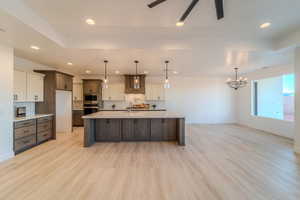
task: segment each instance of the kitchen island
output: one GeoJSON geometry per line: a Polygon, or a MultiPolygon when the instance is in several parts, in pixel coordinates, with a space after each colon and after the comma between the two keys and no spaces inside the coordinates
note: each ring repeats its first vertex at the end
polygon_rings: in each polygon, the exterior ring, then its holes
{"type": "Polygon", "coordinates": [[[118,142],[125,141],[129,142],[148,141],[177,141],[179,145],[184,146],[185,144],[185,117],[178,114],[165,111],[148,112],[138,111],[103,111],[81,117],[84,119],[84,147],[89,147],[96,142],[118,142]]]}

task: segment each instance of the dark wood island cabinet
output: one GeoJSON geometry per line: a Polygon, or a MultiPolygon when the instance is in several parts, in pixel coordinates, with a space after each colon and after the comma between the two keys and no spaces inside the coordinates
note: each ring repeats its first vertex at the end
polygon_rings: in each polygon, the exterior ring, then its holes
{"type": "Polygon", "coordinates": [[[177,141],[179,145],[185,145],[185,118],[179,115],[169,113],[164,111],[152,112],[138,112],[117,111],[113,112],[99,112],[84,116],[84,124],[85,128],[84,139],[84,146],[88,147],[97,142],[117,142],[126,141],[130,142],[147,141],[177,141]]]}

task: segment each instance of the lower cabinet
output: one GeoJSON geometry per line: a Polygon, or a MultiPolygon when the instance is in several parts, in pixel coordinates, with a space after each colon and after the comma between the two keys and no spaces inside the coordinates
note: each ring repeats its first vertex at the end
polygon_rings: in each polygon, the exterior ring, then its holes
{"type": "Polygon", "coordinates": [[[51,117],[43,117],[43,118],[28,120],[14,123],[14,152],[17,154],[24,151],[52,138],[52,135],[53,131],[52,126],[53,118],[51,117]]]}
{"type": "Polygon", "coordinates": [[[83,126],[84,124],[84,120],[83,122],[82,116],[84,115],[84,111],[82,110],[73,110],[73,121],[72,119],[73,123],[73,126],[83,126]]]}
{"type": "Polygon", "coordinates": [[[97,119],[95,125],[95,140],[98,142],[109,142],[132,141],[177,141],[177,119],[97,119]]]}
{"type": "Polygon", "coordinates": [[[149,141],[150,139],[150,120],[146,119],[124,119],[126,120],[122,120],[122,140],[127,141],[149,141]]]}
{"type": "Polygon", "coordinates": [[[108,141],[117,142],[121,140],[121,120],[117,119],[101,119],[97,121],[95,129],[96,130],[95,135],[95,140],[98,141],[108,141]]]}
{"type": "Polygon", "coordinates": [[[43,118],[37,119],[37,143],[40,143],[45,141],[51,138],[52,136],[52,117],[47,117],[43,118]]]}
{"type": "Polygon", "coordinates": [[[176,123],[176,119],[151,119],[151,141],[173,141],[177,139],[177,134],[176,136],[177,130],[176,123]]]}

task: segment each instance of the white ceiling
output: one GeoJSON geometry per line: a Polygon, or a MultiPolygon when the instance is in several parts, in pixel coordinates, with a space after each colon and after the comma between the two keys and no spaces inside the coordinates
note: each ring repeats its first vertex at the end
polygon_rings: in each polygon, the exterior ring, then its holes
{"type": "Polygon", "coordinates": [[[66,69],[76,74],[84,73],[87,68],[94,73],[103,73],[103,60],[108,58],[110,71],[119,70],[123,73],[129,73],[134,71],[133,61],[136,59],[140,60],[140,71],[146,70],[153,74],[161,74],[163,70],[163,64],[166,59],[171,61],[170,67],[182,74],[222,74],[230,72],[237,63],[245,71],[253,70],[261,67],[288,63],[292,61],[290,52],[273,51],[273,44],[274,38],[279,38],[299,28],[297,24],[300,20],[300,1],[294,0],[225,0],[225,16],[223,20],[217,21],[214,5],[214,0],[201,0],[186,21],[185,26],[179,28],[174,25],[191,1],[187,0],[170,0],[153,9],[149,9],[146,5],[153,0],[132,0],[128,1],[110,0],[11,0],[2,2],[0,6],[0,28],[6,29],[6,32],[0,32],[0,40],[14,46],[16,55],[48,65],[66,69]],[[272,22],[272,27],[262,30],[258,26],[265,22],[272,22]],[[96,21],[96,26],[89,26],[84,22],[89,17],[96,21]],[[38,46],[42,49],[37,52],[28,48],[33,44],[38,46]],[[66,62],[72,62],[74,66],[67,66],[66,62]]]}

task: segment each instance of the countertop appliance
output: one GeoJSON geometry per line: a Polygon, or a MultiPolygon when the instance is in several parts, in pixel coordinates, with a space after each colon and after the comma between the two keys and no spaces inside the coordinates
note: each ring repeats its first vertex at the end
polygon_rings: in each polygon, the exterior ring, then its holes
{"type": "Polygon", "coordinates": [[[16,112],[15,116],[18,117],[26,117],[26,107],[18,107],[16,108],[16,112]]]}

